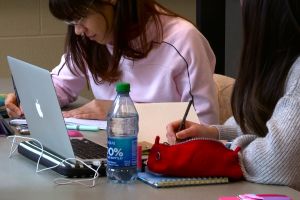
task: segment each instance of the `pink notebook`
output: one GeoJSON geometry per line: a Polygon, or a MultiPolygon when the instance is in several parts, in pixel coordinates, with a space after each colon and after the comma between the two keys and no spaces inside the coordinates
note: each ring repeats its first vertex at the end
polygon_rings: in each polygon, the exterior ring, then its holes
{"type": "Polygon", "coordinates": [[[219,199],[217,200],[292,200],[291,198],[285,195],[279,194],[243,194],[241,195],[228,197],[224,196],[225,197],[219,197],[219,199]]]}

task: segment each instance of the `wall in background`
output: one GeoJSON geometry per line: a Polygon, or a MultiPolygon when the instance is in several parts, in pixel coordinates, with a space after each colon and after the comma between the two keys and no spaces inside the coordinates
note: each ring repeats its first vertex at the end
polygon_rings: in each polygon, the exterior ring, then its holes
{"type": "Polygon", "coordinates": [[[9,77],[9,70],[7,65],[6,56],[8,55],[19,58],[43,67],[49,69],[58,64],[63,50],[64,40],[64,35],[66,30],[66,26],[64,23],[57,20],[52,17],[48,9],[48,0],[27,0],[23,1],[17,0],[0,0],[0,77],[9,77]]]}
{"type": "Polygon", "coordinates": [[[156,0],[159,2],[163,5],[172,10],[178,13],[189,20],[193,23],[196,24],[196,0],[156,0]]]}

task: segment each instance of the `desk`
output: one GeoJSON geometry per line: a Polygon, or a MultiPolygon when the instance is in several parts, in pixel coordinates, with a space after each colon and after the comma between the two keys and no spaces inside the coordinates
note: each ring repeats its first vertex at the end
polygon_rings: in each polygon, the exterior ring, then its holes
{"type": "MultiPolygon", "coordinates": [[[[17,153],[16,152],[12,158],[8,158],[10,143],[8,139],[4,138],[0,138],[0,198],[4,200],[9,199],[13,199],[32,200],[36,199],[51,200],[55,199],[72,200],[92,199],[103,200],[131,200],[135,199],[140,200],[166,199],[175,200],[181,200],[185,199],[192,200],[217,200],[219,196],[226,195],[234,195],[244,193],[279,193],[288,195],[294,199],[299,199],[300,193],[288,187],[280,186],[275,186],[256,184],[245,182],[241,182],[218,185],[205,185],[189,187],[184,187],[161,189],[156,189],[139,181],[133,184],[128,185],[124,185],[107,183],[106,178],[99,178],[98,182],[94,188],[89,188],[79,185],[56,186],[53,182],[54,179],[60,177],[57,173],[51,170],[35,174],[35,163],[17,153]]],[[[103,131],[99,133],[84,133],[88,138],[100,142],[106,137],[103,131]]]]}
{"type": "MultiPolygon", "coordinates": [[[[58,186],[53,183],[54,179],[62,176],[51,170],[36,174],[35,169],[36,163],[28,159],[17,153],[16,152],[12,158],[8,158],[10,147],[10,143],[8,139],[0,136],[0,199],[6,200],[9,199],[34,200],[36,199],[51,200],[55,199],[60,200],[80,200],[84,199],[97,200],[131,200],[135,199],[140,200],[151,200],[155,199],[172,200],[203,200],[217,200],[219,196],[228,196],[245,193],[277,193],[289,195],[295,200],[299,199],[300,193],[288,187],[282,186],[274,186],[250,183],[245,181],[219,185],[205,185],[189,187],[184,187],[160,189],[156,189],[139,181],[133,184],[128,185],[124,185],[107,183],[106,178],[99,178],[95,188],[89,188],[79,185],[72,185],[58,186]]],[[[106,136],[103,131],[98,133],[91,132],[83,134],[89,139],[101,144],[106,144],[106,136]]],[[[0,81],[0,89],[4,85],[0,81]]],[[[8,89],[7,91],[12,91],[8,89]]]]}

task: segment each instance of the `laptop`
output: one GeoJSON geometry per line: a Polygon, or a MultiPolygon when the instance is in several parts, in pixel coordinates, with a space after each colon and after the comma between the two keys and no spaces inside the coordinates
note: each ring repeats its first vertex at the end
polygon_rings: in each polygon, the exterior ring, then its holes
{"type": "MultiPolygon", "coordinates": [[[[7,58],[12,77],[23,109],[31,136],[33,138],[42,143],[44,151],[40,163],[47,167],[53,166],[68,158],[79,158],[85,162],[88,165],[96,169],[100,166],[99,171],[99,175],[105,175],[106,157],[107,148],[97,144],[84,138],[78,139],[70,138],[68,133],[55,90],[49,71],[15,58],[7,56],[7,58]],[[86,155],[77,155],[85,150],[88,151],[86,155]]],[[[67,161],[52,169],[62,175],[69,177],[89,177],[94,175],[94,171],[74,160],[67,161]]],[[[41,153],[41,147],[39,143],[34,141],[27,141],[21,143],[18,147],[19,153],[35,161],[37,161],[41,153]]]]}

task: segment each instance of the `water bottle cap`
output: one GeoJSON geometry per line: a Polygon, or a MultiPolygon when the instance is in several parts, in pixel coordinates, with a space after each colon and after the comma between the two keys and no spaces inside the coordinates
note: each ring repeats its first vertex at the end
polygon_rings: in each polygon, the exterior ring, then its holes
{"type": "Polygon", "coordinates": [[[130,84],[125,82],[120,82],[116,84],[116,91],[119,92],[130,92],[130,84]]]}

